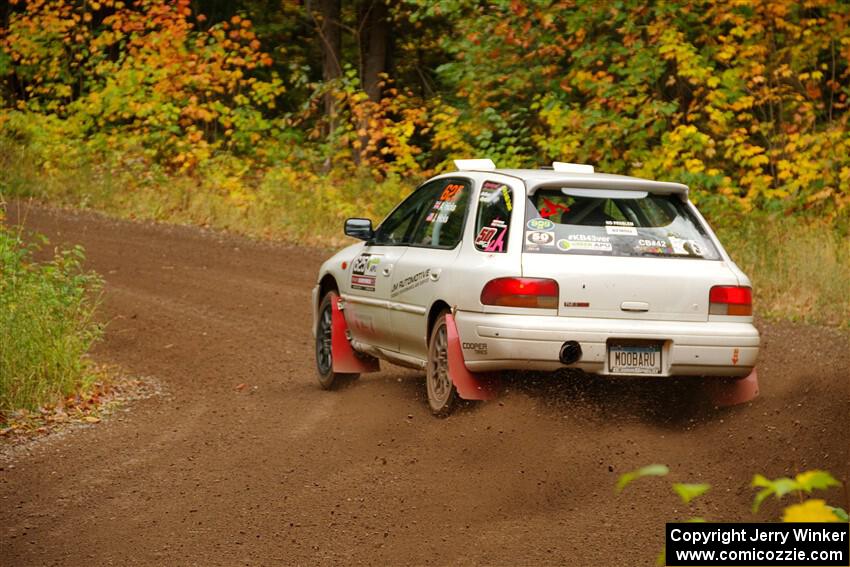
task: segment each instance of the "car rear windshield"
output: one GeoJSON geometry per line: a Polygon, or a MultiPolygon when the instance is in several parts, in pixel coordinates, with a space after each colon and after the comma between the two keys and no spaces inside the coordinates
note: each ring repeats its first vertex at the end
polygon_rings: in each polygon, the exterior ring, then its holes
{"type": "Polygon", "coordinates": [[[529,199],[527,207],[524,252],[537,253],[639,257],[668,257],[719,260],[720,256],[700,220],[694,216],[678,195],[657,195],[639,191],[565,188],[550,189],[546,188],[535,192],[529,199]]]}

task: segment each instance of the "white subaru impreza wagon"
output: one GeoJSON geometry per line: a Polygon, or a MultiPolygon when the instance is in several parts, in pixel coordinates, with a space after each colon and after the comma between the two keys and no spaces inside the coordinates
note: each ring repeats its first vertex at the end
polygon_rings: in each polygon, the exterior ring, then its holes
{"type": "Polygon", "coordinates": [[[321,266],[313,296],[316,359],[320,385],[329,389],[340,381],[379,369],[378,359],[426,371],[427,399],[434,415],[448,415],[459,399],[488,399],[494,395],[498,372],[509,370],[553,371],[569,367],[604,376],[753,378],[760,337],[753,323],[750,280],[733,262],[689,198],[686,185],[594,172],[593,166],[555,162],[550,170],[497,169],[491,160],[456,160],[458,171],[436,176],[420,186],[374,229],[369,219],[348,219],[344,233],[361,241],[340,251],[321,266]]]}

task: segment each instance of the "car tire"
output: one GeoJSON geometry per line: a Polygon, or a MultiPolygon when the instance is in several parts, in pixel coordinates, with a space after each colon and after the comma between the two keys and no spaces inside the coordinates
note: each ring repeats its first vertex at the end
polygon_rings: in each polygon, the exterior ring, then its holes
{"type": "Polygon", "coordinates": [[[331,390],[359,378],[359,373],[341,373],[333,371],[332,336],[333,315],[332,308],[332,302],[336,296],[334,293],[328,293],[323,297],[318,310],[315,347],[317,373],[320,386],[326,390],[331,390]]]}
{"type": "Polygon", "coordinates": [[[426,384],[428,404],[433,415],[440,417],[445,417],[451,414],[459,403],[459,397],[457,391],[448,374],[448,345],[446,316],[448,312],[443,312],[436,320],[431,331],[428,348],[428,359],[426,369],[426,384]]]}

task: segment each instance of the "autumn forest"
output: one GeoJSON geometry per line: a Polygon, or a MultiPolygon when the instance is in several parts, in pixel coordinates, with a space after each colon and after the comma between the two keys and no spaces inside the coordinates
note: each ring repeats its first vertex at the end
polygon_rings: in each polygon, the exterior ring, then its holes
{"type": "MultiPolygon", "coordinates": [[[[643,1],[527,0],[350,0],[176,0],[8,0],[0,4],[0,192],[103,210],[119,215],[207,225],[258,235],[312,243],[338,243],[342,218],[357,215],[377,219],[428,175],[448,169],[458,157],[489,157],[501,166],[540,166],[558,160],[593,164],[598,170],[688,183],[695,201],[732,244],[733,256],[752,271],[807,282],[806,292],[790,299],[766,280],[759,292],[764,305],[779,314],[825,319],[818,306],[823,296],[850,307],[841,283],[847,281],[848,215],[850,208],[850,4],[826,0],[643,1]],[[823,265],[832,266],[827,275],[812,276],[823,265]]],[[[833,322],[850,318],[840,310],[833,322]]]]}

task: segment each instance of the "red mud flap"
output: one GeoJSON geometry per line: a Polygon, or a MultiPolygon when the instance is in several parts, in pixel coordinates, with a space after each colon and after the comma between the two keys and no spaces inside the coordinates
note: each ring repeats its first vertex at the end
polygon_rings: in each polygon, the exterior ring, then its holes
{"type": "Polygon", "coordinates": [[[351,346],[347,337],[347,324],[344,316],[339,307],[339,295],[331,293],[332,317],[331,342],[333,371],[337,373],[363,373],[378,372],[380,368],[379,361],[372,357],[358,355],[351,346]]]}
{"type": "Polygon", "coordinates": [[[722,407],[732,406],[748,402],[756,398],[759,393],[758,375],[756,369],[753,369],[751,373],[746,377],[738,380],[711,380],[711,378],[705,378],[705,388],[712,402],[715,406],[722,407]]]}
{"type": "Polygon", "coordinates": [[[500,384],[497,377],[487,374],[470,372],[465,365],[457,327],[452,314],[446,314],[448,350],[448,370],[449,376],[457,391],[460,398],[467,400],[492,400],[498,396],[500,389],[500,384]]]}

